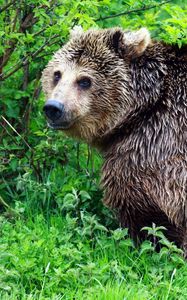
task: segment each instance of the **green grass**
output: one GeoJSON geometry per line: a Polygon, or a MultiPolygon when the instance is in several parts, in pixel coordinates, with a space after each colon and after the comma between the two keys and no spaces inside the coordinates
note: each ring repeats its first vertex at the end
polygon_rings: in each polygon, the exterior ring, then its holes
{"type": "Polygon", "coordinates": [[[0,299],[40,299],[113,300],[132,300],[164,299],[172,300],[187,299],[187,266],[175,245],[168,243],[161,234],[161,242],[165,244],[160,253],[156,253],[153,246],[146,240],[139,249],[135,248],[127,234],[127,230],[108,230],[100,224],[96,217],[86,212],[81,211],[80,218],[74,217],[67,213],[66,216],[52,215],[47,219],[41,214],[37,214],[31,218],[24,216],[10,220],[1,216],[0,229],[0,299]]]}
{"type": "Polygon", "coordinates": [[[0,187],[2,213],[0,219],[0,300],[58,300],[62,299],[71,300],[181,300],[187,300],[187,263],[183,260],[181,251],[174,245],[167,241],[162,232],[162,228],[154,227],[146,229],[148,233],[157,237],[163,245],[160,253],[156,253],[154,247],[149,241],[145,241],[139,248],[134,247],[126,229],[119,229],[112,212],[105,208],[102,204],[102,192],[98,186],[101,158],[96,155],[92,157],[86,145],[77,145],[72,141],[49,136],[38,144],[33,160],[40,171],[40,179],[25,158],[19,159],[18,170],[14,167],[16,176],[12,177],[12,168],[9,163],[1,176],[2,180],[0,187]],[[49,148],[53,154],[48,155],[49,148]],[[63,151],[68,152],[63,157],[63,151]]]}

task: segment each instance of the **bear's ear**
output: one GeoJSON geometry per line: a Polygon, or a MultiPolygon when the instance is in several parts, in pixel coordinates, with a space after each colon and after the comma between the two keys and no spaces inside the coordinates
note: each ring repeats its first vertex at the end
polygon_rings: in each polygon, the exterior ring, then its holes
{"type": "Polygon", "coordinates": [[[82,26],[78,25],[77,25],[73,27],[70,32],[70,38],[76,38],[80,36],[81,34],[82,36],[83,30],[82,26]]]}
{"type": "Polygon", "coordinates": [[[130,58],[134,58],[142,55],[145,50],[149,44],[151,40],[149,31],[145,28],[140,29],[140,30],[132,32],[128,31],[124,32],[122,30],[118,29],[112,33],[112,48],[114,48],[115,52],[118,52],[121,57],[124,58],[127,56],[130,58]]]}

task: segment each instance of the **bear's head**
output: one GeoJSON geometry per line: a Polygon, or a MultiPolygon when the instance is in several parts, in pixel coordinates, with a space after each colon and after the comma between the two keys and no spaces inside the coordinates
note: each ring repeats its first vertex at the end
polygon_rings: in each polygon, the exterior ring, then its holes
{"type": "Polygon", "coordinates": [[[99,30],[90,30],[83,32],[79,29],[73,30],[70,40],[65,46],[54,54],[54,56],[43,72],[42,79],[42,85],[47,100],[44,109],[50,128],[65,130],[67,134],[85,140],[90,143],[93,143],[95,139],[99,139],[116,125],[123,116],[136,106],[136,102],[133,96],[132,80],[130,74],[130,70],[129,66],[132,60],[142,55],[150,42],[150,36],[148,31],[144,28],[134,32],[124,31],[118,28],[99,30]]]}

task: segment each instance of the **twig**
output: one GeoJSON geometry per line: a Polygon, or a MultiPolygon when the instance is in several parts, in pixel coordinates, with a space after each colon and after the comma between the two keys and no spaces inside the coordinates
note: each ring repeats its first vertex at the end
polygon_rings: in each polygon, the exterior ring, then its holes
{"type": "MultiPolygon", "coordinates": [[[[40,181],[42,181],[42,177],[39,171],[35,165],[32,159],[30,160],[27,154],[26,153],[24,154],[25,156],[28,160],[35,171],[40,181]]],[[[0,124],[5,130],[10,137],[15,141],[16,145],[19,145],[16,140],[14,136],[10,133],[4,125],[0,123],[0,124]]],[[[31,152],[31,157],[33,157],[34,151],[29,145],[31,152]]],[[[25,141],[23,137],[18,134],[21,138],[24,142],[25,141]]],[[[12,128],[11,125],[10,127],[12,128]]]]}
{"type": "Polygon", "coordinates": [[[168,1],[161,2],[160,4],[156,4],[151,6],[144,6],[138,9],[135,9],[127,11],[122,12],[117,14],[113,14],[109,16],[99,18],[94,21],[96,22],[112,18],[118,17],[124,15],[130,14],[132,13],[136,13],[138,12],[147,10],[161,6],[169,2],[171,2],[171,0],[166,0],[168,1]]]}
{"type": "MultiPolygon", "coordinates": [[[[1,74],[3,69],[5,67],[9,60],[16,47],[18,40],[14,39],[10,39],[12,40],[8,41],[7,47],[4,54],[0,57],[0,66],[1,74]]],[[[23,19],[17,32],[18,33],[25,33],[27,29],[33,26],[38,20],[38,18],[34,17],[34,15],[33,11],[23,17],[25,18],[23,19]]],[[[14,21],[12,22],[14,23],[13,26],[12,30],[14,31],[17,19],[17,16],[16,16],[14,21]]],[[[18,14],[18,9],[17,12],[16,14],[18,14]]],[[[1,75],[0,74],[0,79],[1,77],[1,75]]]]}
{"type": "Polygon", "coordinates": [[[48,27],[49,26],[45,26],[45,27],[38,31],[33,34],[33,37],[35,37],[44,32],[48,27]]]}
{"type": "Polygon", "coordinates": [[[77,150],[76,148],[77,152],[76,150],[77,154],[77,158],[76,156],[77,162],[77,171],[80,171],[80,142],[77,142],[77,150]]]}
{"type": "Polygon", "coordinates": [[[28,58],[26,57],[22,59],[22,61],[15,65],[15,68],[10,72],[6,75],[6,72],[5,74],[1,73],[0,76],[0,81],[3,81],[12,75],[16,72],[23,66],[29,63],[31,57],[32,59],[35,58],[39,53],[43,52],[42,51],[45,47],[46,46],[50,46],[58,42],[59,41],[61,40],[59,39],[54,41],[50,43],[49,42],[53,39],[59,37],[59,35],[56,35],[54,36],[48,41],[43,44],[38,50],[31,54],[28,58]]]}
{"type": "Polygon", "coordinates": [[[12,1],[0,9],[0,13],[1,13],[7,9],[17,1],[15,0],[12,1]]]}
{"type": "Polygon", "coordinates": [[[14,32],[16,27],[17,20],[18,18],[19,11],[17,8],[16,12],[15,19],[14,17],[12,29],[11,31],[14,32]]]}
{"type": "Polygon", "coordinates": [[[2,204],[8,211],[17,215],[19,215],[19,213],[9,206],[1,196],[0,197],[0,204],[2,204]]]}
{"type": "Polygon", "coordinates": [[[90,151],[90,147],[91,146],[87,145],[87,163],[86,161],[87,171],[89,169],[90,155],[91,155],[90,151]]]}
{"type": "Polygon", "coordinates": [[[5,202],[3,198],[0,196],[0,204],[1,204],[7,208],[10,209],[9,205],[5,202]]]}
{"type": "Polygon", "coordinates": [[[17,131],[9,122],[4,116],[1,116],[1,117],[12,130],[19,136],[30,150],[32,150],[31,146],[27,143],[27,142],[17,131]]]}
{"type": "Polygon", "coordinates": [[[45,52],[45,53],[41,55],[36,57],[37,60],[47,56],[53,55],[54,53],[54,51],[50,51],[52,52],[45,52]]]}
{"type": "Polygon", "coordinates": [[[45,47],[46,46],[50,46],[55,43],[56,43],[56,41],[51,43],[48,42],[52,40],[55,38],[59,37],[59,34],[54,34],[56,35],[52,36],[50,40],[45,42],[40,48],[31,55],[32,58],[36,57],[45,47]]]}

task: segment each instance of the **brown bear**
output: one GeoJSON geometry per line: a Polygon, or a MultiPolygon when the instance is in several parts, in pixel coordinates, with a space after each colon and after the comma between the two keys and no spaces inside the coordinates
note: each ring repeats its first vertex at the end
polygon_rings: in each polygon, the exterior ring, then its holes
{"type": "Polygon", "coordinates": [[[105,191],[104,202],[108,206],[117,210],[121,226],[128,227],[131,237],[135,240],[140,240],[146,238],[141,227],[155,225],[167,227],[166,234],[169,240],[173,241],[187,253],[187,46],[173,46],[151,40],[149,32],[144,28],[134,32],[124,31],[118,28],[99,30],[89,30],[85,33],[78,29],[73,32],[69,42],[55,54],[44,71],[42,77],[43,89],[48,100],[43,108],[50,127],[56,129],[64,130],[67,134],[86,141],[100,150],[104,158],[102,182],[105,191]]]}

